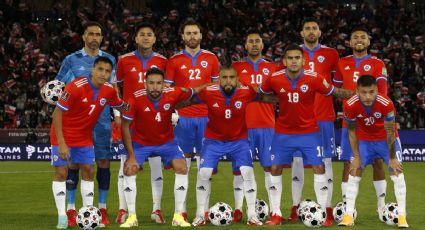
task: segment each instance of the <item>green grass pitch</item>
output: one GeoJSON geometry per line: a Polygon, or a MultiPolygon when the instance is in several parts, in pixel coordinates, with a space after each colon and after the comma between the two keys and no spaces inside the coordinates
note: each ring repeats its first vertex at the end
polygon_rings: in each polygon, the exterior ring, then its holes
{"type": "MultiPolygon", "coordinates": [[[[55,229],[57,218],[57,214],[51,190],[51,182],[53,174],[53,169],[48,162],[0,162],[0,229],[4,230],[23,229],[55,229]]],[[[149,167],[146,162],[145,170],[138,175],[137,181],[138,185],[137,212],[140,229],[170,229],[172,216],[174,209],[173,188],[175,174],[171,171],[164,171],[164,189],[162,203],[162,209],[167,222],[164,226],[150,222],[150,214],[152,206],[150,182],[149,167]]],[[[411,229],[425,229],[425,163],[404,163],[405,175],[407,186],[407,202],[408,222],[411,229]]],[[[354,229],[396,229],[380,222],[376,214],[376,197],[371,178],[371,170],[369,166],[364,174],[360,187],[360,192],[357,202],[358,217],[354,229]]],[[[233,197],[231,168],[229,162],[220,162],[218,174],[213,177],[210,205],[221,200],[233,206],[233,197]]],[[[111,221],[115,220],[118,205],[117,188],[117,180],[118,162],[113,162],[111,168],[112,173],[111,180],[111,187],[108,200],[109,217],[111,221]]],[[[284,169],[282,211],[285,218],[289,215],[289,209],[291,204],[290,169],[284,169]]],[[[193,166],[191,170],[187,203],[189,220],[193,219],[196,207],[195,182],[196,170],[193,166]]],[[[336,162],[334,166],[334,173],[335,177],[333,203],[337,203],[341,196],[340,188],[342,163],[336,162]]],[[[311,169],[306,169],[304,193],[303,198],[315,198],[313,188],[313,178],[311,169]]],[[[258,197],[263,199],[267,198],[264,186],[264,179],[262,170],[256,161],[255,168],[258,190],[258,197]]],[[[255,229],[308,229],[301,223],[293,224],[286,223],[281,227],[260,227],[255,229]]],[[[392,181],[388,177],[387,197],[385,202],[395,201],[392,181]]],[[[243,223],[229,225],[226,229],[248,229],[245,215],[243,223]]],[[[81,197],[78,189],[77,196],[77,207],[81,206],[81,197]]],[[[118,225],[113,223],[106,229],[119,229],[118,225]]],[[[218,228],[209,224],[203,229],[216,229],[218,228]]],[[[328,229],[337,229],[337,225],[328,229]]]]}

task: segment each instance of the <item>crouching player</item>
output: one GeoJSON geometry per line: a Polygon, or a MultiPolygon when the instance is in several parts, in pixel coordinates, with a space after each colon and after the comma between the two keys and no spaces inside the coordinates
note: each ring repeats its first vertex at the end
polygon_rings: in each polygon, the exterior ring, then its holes
{"type": "Polygon", "coordinates": [[[391,100],[384,95],[378,93],[377,84],[374,76],[364,75],[357,80],[357,94],[344,103],[345,118],[348,124],[348,129],[350,144],[354,155],[354,159],[351,163],[350,173],[348,181],[346,197],[347,206],[346,213],[339,225],[342,226],[354,226],[353,214],[356,200],[359,190],[359,185],[363,169],[377,158],[382,158],[389,167],[391,178],[394,183],[395,194],[398,205],[398,228],[407,228],[408,226],[406,219],[406,187],[401,160],[401,145],[396,131],[394,122],[395,118],[395,109],[391,100]]]}
{"type": "Polygon", "coordinates": [[[117,93],[111,84],[107,83],[112,73],[113,63],[109,58],[101,56],[95,60],[90,76],[84,76],[77,78],[66,86],[62,95],[52,115],[53,119],[51,130],[52,160],[52,164],[55,168],[55,173],[52,185],[53,193],[58,213],[58,229],[66,229],[68,225],[68,221],[65,210],[66,184],[66,180],[68,172],[68,166],[81,169],[82,174],[81,191],[83,206],[93,205],[94,189],[94,167],[95,157],[92,132],[101,113],[107,104],[113,107],[120,109],[128,107],[123,101],[117,97],[117,93]]]}
{"type": "Polygon", "coordinates": [[[190,223],[186,222],[182,216],[188,188],[188,182],[186,161],[182,151],[174,139],[173,128],[171,121],[172,113],[177,103],[190,99],[197,89],[177,88],[172,88],[164,87],[164,76],[162,71],[153,67],[145,73],[145,89],[139,90],[135,92],[133,97],[129,101],[130,107],[129,111],[123,114],[122,129],[122,136],[124,144],[128,154],[128,157],[124,165],[124,193],[129,215],[125,223],[120,226],[126,228],[138,226],[138,222],[135,210],[136,194],[136,175],[142,165],[147,157],[154,155],[160,156],[165,166],[171,165],[175,172],[174,196],[175,198],[175,211],[172,223],[173,226],[190,227],[190,223]],[[130,135],[130,126],[133,122],[132,132],[130,135]]]}

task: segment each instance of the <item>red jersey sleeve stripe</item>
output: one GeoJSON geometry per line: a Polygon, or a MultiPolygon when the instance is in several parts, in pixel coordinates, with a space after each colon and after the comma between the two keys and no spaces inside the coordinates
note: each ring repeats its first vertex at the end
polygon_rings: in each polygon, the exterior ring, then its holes
{"type": "Polygon", "coordinates": [[[261,86],[259,88],[262,93],[267,94],[272,94],[273,92],[274,91],[267,92],[263,90],[261,86]]]}
{"type": "Polygon", "coordinates": [[[58,106],[61,110],[66,111],[68,111],[70,109],[68,108],[67,107],[62,105],[58,102],[56,104],[57,108],[58,106]]]}
{"type": "Polygon", "coordinates": [[[383,80],[387,81],[387,77],[383,76],[380,76],[376,78],[376,81],[383,80]]]}
{"type": "Polygon", "coordinates": [[[122,102],[118,105],[111,105],[111,107],[116,108],[116,107],[120,107],[124,105],[124,101],[120,101],[122,102]]]}
{"type": "Polygon", "coordinates": [[[166,79],[165,78],[164,82],[169,84],[173,84],[174,82],[174,81],[166,79]]]}
{"type": "Polygon", "coordinates": [[[123,118],[130,121],[133,121],[134,118],[124,115],[123,114],[123,118]]]}
{"type": "Polygon", "coordinates": [[[329,96],[333,94],[335,90],[335,88],[332,84],[332,87],[330,91],[328,92],[330,93],[325,94],[325,96],[329,96]]]}

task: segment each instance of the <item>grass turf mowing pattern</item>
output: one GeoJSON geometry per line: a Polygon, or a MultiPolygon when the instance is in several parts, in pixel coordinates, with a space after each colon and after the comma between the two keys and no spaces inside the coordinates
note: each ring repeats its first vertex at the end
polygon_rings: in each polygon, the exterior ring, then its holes
{"type": "MultiPolygon", "coordinates": [[[[53,169],[48,162],[0,162],[0,229],[55,229],[57,222],[57,214],[51,189],[53,169]]],[[[150,222],[150,216],[152,205],[149,164],[145,163],[143,172],[139,173],[137,180],[138,190],[136,207],[139,223],[139,228],[146,229],[170,229],[172,217],[174,210],[174,197],[173,193],[174,175],[173,171],[164,171],[164,189],[162,201],[162,211],[165,216],[166,225],[160,225],[150,222]]],[[[407,186],[407,202],[408,222],[411,229],[424,229],[425,221],[423,214],[425,208],[424,201],[425,183],[422,176],[425,175],[425,163],[404,163],[405,175],[407,186]]],[[[372,168],[368,167],[364,173],[356,206],[358,213],[355,229],[395,229],[379,221],[376,212],[376,196],[371,177],[372,168]]],[[[219,201],[225,202],[233,206],[234,202],[232,185],[233,178],[229,162],[220,162],[218,174],[213,176],[210,206],[219,201]]],[[[109,221],[114,222],[118,207],[117,182],[118,162],[112,162],[111,167],[111,187],[108,198],[108,205],[109,221]]],[[[189,220],[193,220],[196,210],[196,196],[195,192],[196,174],[195,162],[192,166],[190,173],[187,205],[189,220]]],[[[284,169],[283,178],[282,213],[287,219],[292,202],[291,193],[290,169],[284,169]]],[[[334,188],[333,205],[341,200],[340,189],[342,162],[334,162],[334,188]]],[[[306,168],[303,198],[310,198],[315,200],[312,170],[306,168]]],[[[259,198],[267,200],[262,169],[256,161],[255,168],[259,198]]],[[[386,203],[395,201],[392,181],[388,178],[387,194],[386,203]]],[[[242,223],[229,225],[226,229],[244,229],[248,228],[245,215],[242,223]]],[[[283,228],[298,229],[306,228],[301,222],[296,224],[285,223],[283,228]]],[[[82,206],[79,188],[76,195],[77,199],[77,207],[82,206]]],[[[113,223],[106,229],[120,229],[118,224],[113,223]]],[[[95,201],[93,205],[97,206],[97,184],[95,184],[95,201]]],[[[212,229],[217,227],[209,224],[202,229],[212,229]]],[[[260,227],[260,229],[271,229],[274,227],[260,227]]],[[[244,215],[247,207],[244,203],[244,215]]],[[[330,229],[338,228],[335,224],[330,229]]]]}

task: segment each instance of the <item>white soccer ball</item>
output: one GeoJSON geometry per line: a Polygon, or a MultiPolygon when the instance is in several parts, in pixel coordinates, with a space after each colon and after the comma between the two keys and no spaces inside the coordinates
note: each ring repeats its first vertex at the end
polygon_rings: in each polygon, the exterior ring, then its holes
{"type": "Polygon", "coordinates": [[[212,224],[218,226],[226,226],[232,223],[233,219],[233,211],[231,207],[227,204],[223,202],[218,202],[209,209],[209,219],[212,224]]]}
{"type": "Polygon", "coordinates": [[[298,217],[301,218],[302,211],[305,206],[309,205],[312,206],[310,205],[314,205],[318,204],[316,202],[311,200],[312,199],[306,199],[302,201],[301,202],[297,210],[298,217]]]}
{"type": "Polygon", "coordinates": [[[263,200],[259,199],[256,199],[255,205],[255,209],[257,216],[258,219],[263,222],[266,221],[267,218],[269,214],[269,207],[267,203],[263,200]]]}
{"type": "Polygon", "coordinates": [[[316,204],[314,205],[305,205],[302,209],[300,218],[304,224],[305,226],[310,227],[314,227],[314,228],[322,226],[326,219],[326,212],[322,209],[320,205],[316,204]]]}
{"type": "Polygon", "coordinates": [[[391,226],[396,225],[398,222],[398,204],[393,202],[394,203],[388,203],[384,206],[379,214],[380,216],[381,221],[382,221],[391,226]]]}
{"type": "MultiPolygon", "coordinates": [[[[343,218],[346,213],[346,202],[338,202],[334,208],[333,209],[333,213],[334,219],[336,223],[340,223],[341,222],[343,218]]],[[[357,212],[355,208],[353,214],[353,219],[355,220],[357,216],[357,212]]]]}
{"type": "Polygon", "coordinates": [[[81,208],[80,207],[78,214],[76,218],[77,225],[80,229],[87,230],[92,230],[98,228],[101,222],[102,218],[101,214],[98,208],[97,208],[93,206],[86,206],[81,208]]]}
{"type": "Polygon", "coordinates": [[[40,93],[43,100],[44,101],[49,104],[53,105],[57,104],[56,103],[59,99],[62,93],[65,86],[65,83],[62,82],[58,80],[53,80],[47,83],[41,88],[40,93]]]}

